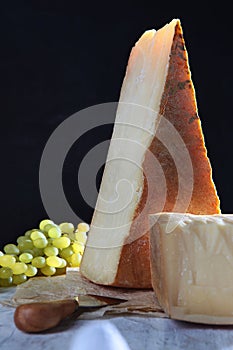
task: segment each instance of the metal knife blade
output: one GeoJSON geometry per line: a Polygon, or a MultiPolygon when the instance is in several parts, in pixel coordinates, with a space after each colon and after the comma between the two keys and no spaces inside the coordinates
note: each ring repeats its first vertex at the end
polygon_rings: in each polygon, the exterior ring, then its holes
{"type": "Polygon", "coordinates": [[[102,296],[90,294],[85,294],[87,295],[80,295],[75,298],[76,301],[80,307],[100,307],[108,305],[112,305],[121,303],[127,301],[126,299],[117,298],[102,296]]]}

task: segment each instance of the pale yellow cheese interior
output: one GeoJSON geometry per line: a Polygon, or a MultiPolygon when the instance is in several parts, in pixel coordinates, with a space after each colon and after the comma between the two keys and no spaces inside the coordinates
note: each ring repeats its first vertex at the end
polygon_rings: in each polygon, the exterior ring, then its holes
{"type": "Polygon", "coordinates": [[[150,220],[154,225],[151,231],[151,250],[155,250],[153,255],[152,268],[152,277],[154,281],[153,287],[157,290],[157,296],[162,295],[166,295],[167,303],[161,300],[167,312],[172,318],[203,323],[233,324],[233,215],[200,215],[169,213],[161,213],[163,214],[150,215],[150,220]],[[162,260],[162,265],[160,265],[159,272],[155,272],[156,265],[156,249],[157,251],[160,245],[162,260]],[[159,274],[162,282],[158,287],[156,280],[159,274]],[[173,231],[169,230],[173,225],[173,231]]]}

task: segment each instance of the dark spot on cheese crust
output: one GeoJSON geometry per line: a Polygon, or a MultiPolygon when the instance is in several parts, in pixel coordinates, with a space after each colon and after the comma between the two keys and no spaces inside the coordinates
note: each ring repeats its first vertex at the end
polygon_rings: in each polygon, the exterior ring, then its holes
{"type": "Polygon", "coordinates": [[[182,60],[186,61],[186,58],[183,53],[178,52],[177,54],[182,60]]]}
{"type": "Polygon", "coordinates": [[[194,120],[199,119],[199,117],[196,113],[194,116],[190,117],[189,122],[190,125],[194,120]]]}
{"type": "Polygon", "coordinates": [[[186,84],[190,83],[190,80],[184,80],[186,81],[178,82],[177,85],[179,90],[185,89],[186,85],[186,84]]]}
{"type": "Polygon", "coordinates": [[[185,49],[184,45],[180,44],[182,45],[178,45],[178,48],[183,51],[185,51],[185,49]]]}
{"type": "Polygon", "coordinates": [[[192,86],[190,80],[187,80],[183,81],[179,81],[176,85],[174,84],[169,84],[169,81],[167,85],[169,86],[169,91],[169,96],[173,95],[177,93],[177,91],[185,89],[188,84],[189,89],[190,88],[192,88],[192,86]],[[170,86],[169,85],[171,85],[173,86],[170,86]]]}

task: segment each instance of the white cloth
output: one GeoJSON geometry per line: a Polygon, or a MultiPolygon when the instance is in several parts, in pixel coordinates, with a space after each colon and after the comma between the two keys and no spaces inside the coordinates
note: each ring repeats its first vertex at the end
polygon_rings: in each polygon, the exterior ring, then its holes
{"type": "Polygon", "coordinates": [[[76,333],[73,338],[71,342],[70,350],[92,350],[96,349],[101,350],[130,350],[130,349],[126,341],[122,336],[117,328],[113,324],[108,321],[93,321],[86,325],[81,327],[76,333]]]}

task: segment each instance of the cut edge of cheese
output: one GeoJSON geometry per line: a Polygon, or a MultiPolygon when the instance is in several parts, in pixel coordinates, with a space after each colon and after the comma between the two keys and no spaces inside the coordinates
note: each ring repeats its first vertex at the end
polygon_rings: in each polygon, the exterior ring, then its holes
{"type": "MultiPolygon", "coordinates": [[[[146,31],[136,44],[131,53],[126,74],[121,91],[120,102],[117,112],[115,124],[99,194],[81,266],[81,273],[92,281],[102,284],[114,284],[121,252],[124,241],[129,233],[130,227],[129,223],[133,220],[135,209],[140,201],[140,196],[143,190],[143,175],[141,169],[134,165],[132,161],[143,163],[146,148],[150,146],[158,123],[160,103],[165,84],[169,61],[169,56],[177,20],[173,20],[170,24],[158,31],[152,30],[146,31]],[[135,176],[134,195],[130,206],[127,202],[122,204],[123,192],[128,190],[128,181],[132,181],[135,176]],[[106,197],[105,193],[109,193],[115,199],[117,192],[116,185],[122,186],[120,201],[110,203],[111,198],[107,198],[106,202],[100,198],[106,197]],[[117,170],[113,175],[112,165],[118,157],[126,160],[118,161],[117,170]],[[149,67],[154,73],[145,79],[144,75],[149,67]],[[137,144],[137,140],[143,140],[144,148],[137,144]],[[137,147],[137,152],[132,155],[132,147],[137,147]],[[94,259],[96,268],[92,266],[94,259]],[[163,50],[158,49],[163,45],[163,50]],[[122,206],[127,208],[122,211],[122,206]],[[105,259],[100,259],[103,254],[105,259]],[[111,216],[110,209],[114,213],[111,216]],[[159,51],[160,55],[155,54],[159,51]],[[120,230],[118,227],[120,221],[120,230]],[[146,55],[149,50],[150,54],[146,55]]],[[[151,286],[149,280],[147,286],[151,286]]]]}
{"type": "Polygon", "coordinates": [[[192,85],[187,56],[179,20],[175,19],[158,31],[152,30],[146,31],[132,49],[123,83],[112,137],[98,197],[80,270],[85,277],[98,284],[132,288],[151,288],[149,245],[149,233],[148,214],[161,211],[189,211],[195,213],[215,214],[219,212],[219,201],[212,178],[211,167],[207,157],[199,117],[198,119],[194,90],[192,85]],[[181,136],[190,155],[193,171],[194,182],[189,206],[185,209],[181,198],[180,203],[176,203],[178,188],[177,170],[171,155],[164,144],[160,140],[160,135],[162,120],[167,120],[181,136]],[[164,199],[164,193],[160,193],[161,181],[163,186],[167,186],[167,195],[164,199]],[[156,160],[151,160],[151,156],[156,158],[160,165],[155,167],[156,160]],[[203,195],[207,197],[203,202],[203,195]]]}
{"type": "Polygon", "coordinates": [[[152,227],[150,233],[150,247],[152,282],[153,288],[161,306],[168,315],[174,319],[193,322],[211,324],[233,324],[233,232],[233,215],[229,214],[204,215],[200,215],[172,213],[159,213],[150,216],[150,220],[152,227]],[[172,224],[173,230],[167,228],[172,224]]]}

